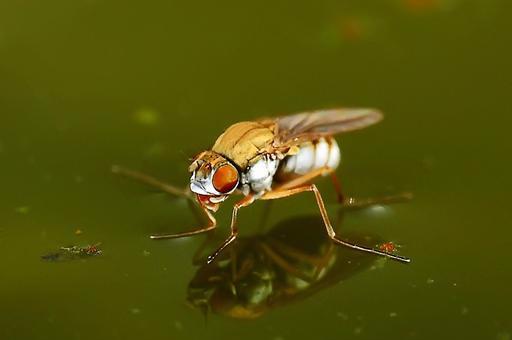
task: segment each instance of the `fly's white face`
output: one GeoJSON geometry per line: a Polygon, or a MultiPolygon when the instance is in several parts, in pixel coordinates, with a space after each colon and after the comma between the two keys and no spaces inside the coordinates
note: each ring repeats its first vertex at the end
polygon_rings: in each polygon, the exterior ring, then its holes
{"type": "Polygon", "coordinates": [[[220,195],[213,186],[213,180],[212,178],[213,172],[206,173],[206,176],[201,176],[195,171],[191,174],[190,183],[190,187],[191,191],[197,194],[204,195],[220,195]]]}
{"type": "Polygon", "coordinates": [[[224,201],[230,193],[235,190],[236,186],[232,189],[232,191],[223,193],[218,191],[215,187],[213,183],[215,172],[216,171],[212,171],[204,177],[200,176],[195,172],[192,173],[190,180],[190,188],[193,193],[204,196],[209,196],[212,203],[218,203],[224,201]]]}
{"type": "Polygon", "coordinates": [[[190,189],[197,195],[197,199],[201,204],[214,211],[218,209],[218,204],[224,201],[229,195],[235,191],[239,183],[239,177],[238,170],[228,161],[223,157],[210,151],[200,154],[194,161],[190,167],[192,174],[190,180],[190,189]]]}

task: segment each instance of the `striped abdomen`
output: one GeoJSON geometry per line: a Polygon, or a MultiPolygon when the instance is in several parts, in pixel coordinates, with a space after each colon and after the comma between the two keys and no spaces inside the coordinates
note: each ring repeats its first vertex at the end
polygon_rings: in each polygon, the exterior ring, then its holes
{"type": "Polygon", "coordinates": [[[340,150],[334,138],[330,137],[326,137],[317,140],[304,143],[299,146],[299,151],[297,154],[285,157],[281,162],[278,170],[276,178],[281,181],[291,179],[307,173],[313,170],[325,167],[335,170],[340,163],[341,155],[340,150]]]}

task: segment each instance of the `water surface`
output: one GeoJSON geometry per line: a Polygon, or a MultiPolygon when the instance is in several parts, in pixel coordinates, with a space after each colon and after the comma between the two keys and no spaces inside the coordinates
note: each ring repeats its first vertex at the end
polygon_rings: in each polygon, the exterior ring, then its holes
{"type": "MultiPolygon", "coordinates": [[[[332,1],[263,3],[158,1],[145,4],[114,1],[79,0],[42,2],[30,1],[0,3],[0,263],[0,339],[344,339],[431,338],[502,339],[511,338],[509,241],[512,236],[509,191],[511,87],[510,5],[504,0],[440,0],[332,1]],[[353,259],[353,268],[331,271],[339,276],[247,321],[211,309],[207,315],[187,302],[191,284],[200,269],[192,260],[205,237],[155,242],[148,238],[149,233],[186,231],[198,224],[187,203],[110,173],[111,164],[121,164],[181,186],[188,182],[188,158],[211,145],[226,126],[240,120],[334,106],[370,106],[382,109],[387,117],[381,125],[338,138],[343,152],[343,164],[339,171],[347,195],[367,197],[410,191],[416,196],[411,202],[344,213],[337,227],[342,235],[393,241],[402,246],[399,252],[414,259],[409,266],[339,250],[337,261],[353,259]],[[84,246],[101,242],[102,256],[54,262],[41,260],[41,256],[69,245],[84,246]]],[[[264,229],[260,227],[265,205],[260,203],[240,213],[241,238],[268,237],[275,227],[286,225],[285,239],[307,238],[303,227],[322,228],[312,223],[318,211],[307,194],[274,203],[264,229]],[[298,234],[293,234],[290,222],[297,225],[298,234]]],[[[339,210],[330,181],[319,181],[330,215],[337,220],[339,210]]],[[[219,240],[226,235],[232,199],[217,213],[221,226],[215,237],[219,240]]],[[[327,245],[316,235],[315,247],[303,251],[320,255],[327,245]]],[[[259,288],[239,292],[258,292],[255,302],[270,291],[259,288]]]]}

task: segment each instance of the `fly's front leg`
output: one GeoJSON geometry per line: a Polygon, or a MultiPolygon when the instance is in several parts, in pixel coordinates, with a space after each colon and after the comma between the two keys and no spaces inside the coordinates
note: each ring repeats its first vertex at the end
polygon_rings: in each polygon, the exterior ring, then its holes
{"type": "Polygon", "coordinates": [[[145,184],[156,188],[162,191],[174,196],[183,197],[188,199],[193,200],[193,197],[188,187],[181,189],[161,181],[151,176],[144,174],[140,172],[121,167],[121,166],[114,165],[111,169],[112,173],[120,175],[136,180],[145,184]]]}
{"type": "MultiPolygon", "coordinates": [[[[140,172],[128,169],[116,165],[111,168],[113,173],[127,177],[141,182],[145,184],[156,188],[171,195],[181,197],[188,199],[190,204],[196,203],[195,202],[188,187],[181,189],[161,181],[153,177],[140,172]]],[[[207,219],[207,223],[204,227],[191,231],[173,234],[150,235],[150,239],[164,239],[186,237],[203,233],[215,229],[216,225],[216,220],[210,211],[201,205],[200,210],[203,212],[207,219]]]]}
{"type": "Polygon", "coordinates": [[[218,255],[221,252],[235,240],[238,234],[238,229],[236,225],[238,211],[240,208],[248,206],[254,202],[254,195],[248,195],[234,205],[232,213],[231,224],[231,230],[230,235],[216,251],[212,255],[208,256],[207,261],[208,264],[212,262],[218,255]]]}
{"type": "Polygon", "coordinates": [[[267,193],[260,198],[263,200],[269,200],[287,197],[304,192],[313,192],[325,226],[329,236],[334,242],[348,247],[354,249],[390,258],[402,262],[410,263],[410,259],[397,255],[358,245],[343,240],[338,238],[330,221],[322,198],[315,184],[311,184],[289,189],[274,190],[267,193]]]}

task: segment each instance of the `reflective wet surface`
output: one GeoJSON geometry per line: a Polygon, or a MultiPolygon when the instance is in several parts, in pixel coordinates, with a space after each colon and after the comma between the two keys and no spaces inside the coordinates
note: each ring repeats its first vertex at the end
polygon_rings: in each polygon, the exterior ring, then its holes
{"type": "Polygon", "coordinates": [[[509,192],[510,156],[510,5],[505,0],[443,0],[335,1],[260,3],[197,3],[158,1],[146,4],[83,0],[43,2],[29,1],[0,3],[0,306],[0,339],[344,339],[431,338],[511,339],[509,241],[512,235],[509,192]],[[338,137],[343,161],[338,172],[346,195],[363,198],[411,191],[415,198],[408,202],[343,212],[343,221],[330,180],[319,180],[319,186],[340,235],[367,245],[390,241],[414,261],[406,265],[330,246],[313,200],[308,194],[278,201],[268,210],[262,201],[240,212],[240,241],[208,268],[200,259],[227,235],[232,199],[225,202],[217,215],[221,227],[203,247],[207,236],[176,240],[151,241],[149,234],[185,231],[198,226],[197,218],[184,199],[175,198],[109,172],[112,164],[120,164],[182,187],[188,183],[188,158],[211,146],[223,129],[235,121],[335,106],[367,106],[381,108],[386,117],[380,125],[338,137]],[[55,261],[41,257],[61,252],[67,256],[55,261]]]}
{"type": "MultiPolygon", "coordinates": [[[[188,287],[188,302],[205,313],[212,312],[235,318],[246,319],[258,318],[274,309],[292,302],[298,302],[324,289],[347,279],[359,272],[369,268],[375,260],[386,260],[371,255],[337,246],[326,237],[321,218],[308,216],[286,219],[267,232],[252,237],[242,238],[212,264],[208,264],[198,255],[197,262],[200,267],[196,272],[188,287]]],[[[379,241],[369,236],[363,238],[350,235],[350,239],[360,244],[366,243],[373,248],[379,241]]],[[[377,269],[376,264],[371,269],[377,269]]]]}

